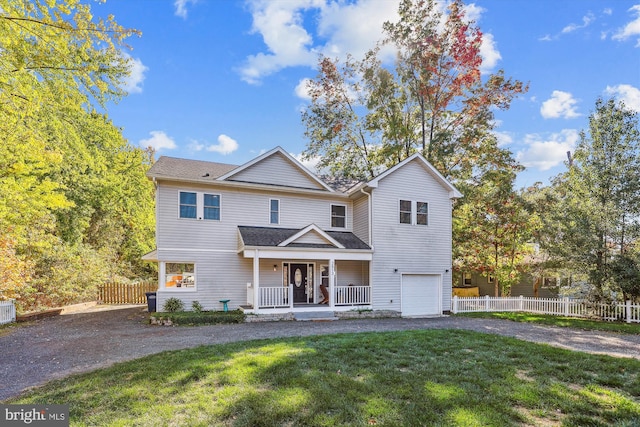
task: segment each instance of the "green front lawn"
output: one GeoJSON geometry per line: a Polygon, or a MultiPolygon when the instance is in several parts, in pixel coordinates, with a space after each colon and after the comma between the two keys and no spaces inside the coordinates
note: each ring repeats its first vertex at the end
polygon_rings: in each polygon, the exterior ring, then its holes
{"type": "Polygon", "coordinates": [[[510,320],[519,322],[536,323],[552,326],[576,328],[577,329],[603,331],[632,334],[640,334],[640,324],[636,323],[610,322],[592,320],[581,318],[536,314],[520,312],[479,312],[475,313],[460,313],[455,316],[461,316],[479,318],[494,318],[510,320]]]}
{"type": "Polygon", "coordinates": [[[579,353],[497,336],[465,331],[430,330],[384,333],[368,333],[254,341],[168,352],[53,382],[10,403],[70,403],[72,425],[121,426],[214,426],[348,425],[433,426],[612,426],[640,425],[640,361],[579,353]]]}

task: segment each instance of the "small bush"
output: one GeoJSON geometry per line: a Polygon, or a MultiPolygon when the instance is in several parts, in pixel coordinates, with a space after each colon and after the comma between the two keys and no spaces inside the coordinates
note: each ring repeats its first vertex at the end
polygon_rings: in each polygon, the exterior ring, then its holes
{"type": "Polygon", "coordinates": [[[163,311],[172,313],[184,311],[184,303],[180,299],[173,297],[166,300],[163,306],[163,311]]]}
{"type": "Polygon", "coordinates": [[[198,302],[200,301],[193,301],[192,304],[192,310],[196,313],[201,313],[203,310],[203,306],[198,302]]]}
{"type": "Polygon", "coordinates": [[[217,324],[221,324],[244,323],[245,319],[245,314],[239,310],[227,311],[229,312],[217,311],[203,311],[199,313],[193,312],[161,313],[152,313],[150,316],[158,320],[170,320],[172,325],[194,325],[217,324]]]}

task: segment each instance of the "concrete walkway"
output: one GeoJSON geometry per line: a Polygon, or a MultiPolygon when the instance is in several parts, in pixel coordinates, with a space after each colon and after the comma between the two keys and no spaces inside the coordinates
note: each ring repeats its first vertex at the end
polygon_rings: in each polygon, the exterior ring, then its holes
{"type": "Polygon", "coordinates": [[[64,315],[0,330],[0,401],[13,397],[31,387],[74,373],[88,371],[167,350],[183,349],[202,345],[259,339],[320,335],[324,334],[427,329],[462,329],[513,337],[538,343],[542,343],[573,350],[640,359],[640,335],[628,335],[550,327],[493,319],[478,319],[459,317],[447,317],[423,319],[400,319],[343,320],[331,322],[277,322],[189,327],[161,327],[146,324],[147,314],[143,305],[112,310],[99,307],[88,312],[64,315]]]}

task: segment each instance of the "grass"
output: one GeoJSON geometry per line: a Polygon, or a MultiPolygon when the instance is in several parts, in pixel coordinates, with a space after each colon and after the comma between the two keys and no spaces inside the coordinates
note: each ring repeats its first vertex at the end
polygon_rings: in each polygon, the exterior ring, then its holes
{"type": "Polygon", "coordinates": [[[441,330],[423,330],[385,333],[366,333],[240,342],[164,353],[52,382],[8,403],[70,404],[71,426],[279,426],[283,425],[326,426],[425,426],[640,426],[640,361],[579,353],[509,338],[467,331],[441,330]]]}
{"type": "Polygon", "coordinates": [[[533,323],[562,327],[566,327],[587,330],[604,331],[631,334],[640,334],[640,324],[636,323],[610,322],[592,320],[581,318],[546,315],[518,312],[479,312],[477,313],[464,313],[456,314],[456,316],[461,316],[479,318],[494,318],[503,319],[520,322],[533,323]]]}

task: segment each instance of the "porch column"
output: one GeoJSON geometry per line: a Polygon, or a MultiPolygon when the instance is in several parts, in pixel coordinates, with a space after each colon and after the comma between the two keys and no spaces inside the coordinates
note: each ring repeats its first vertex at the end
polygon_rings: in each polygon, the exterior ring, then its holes
{"type": "Polygon", "coordinates": [[[335,263],[335,259],[331,258],[330,257],[329,262],[329,305],[333,309],[335,306],[335,296],[336,276],[335,263]]]}
{"type": "Polygon", "coordinates": [[[259,309],[260,300],[259,299],[259,251],[257,248],[254,253],[253,264],[253,285],[254,305],[253,309],[255,310],[259,309]]]}

